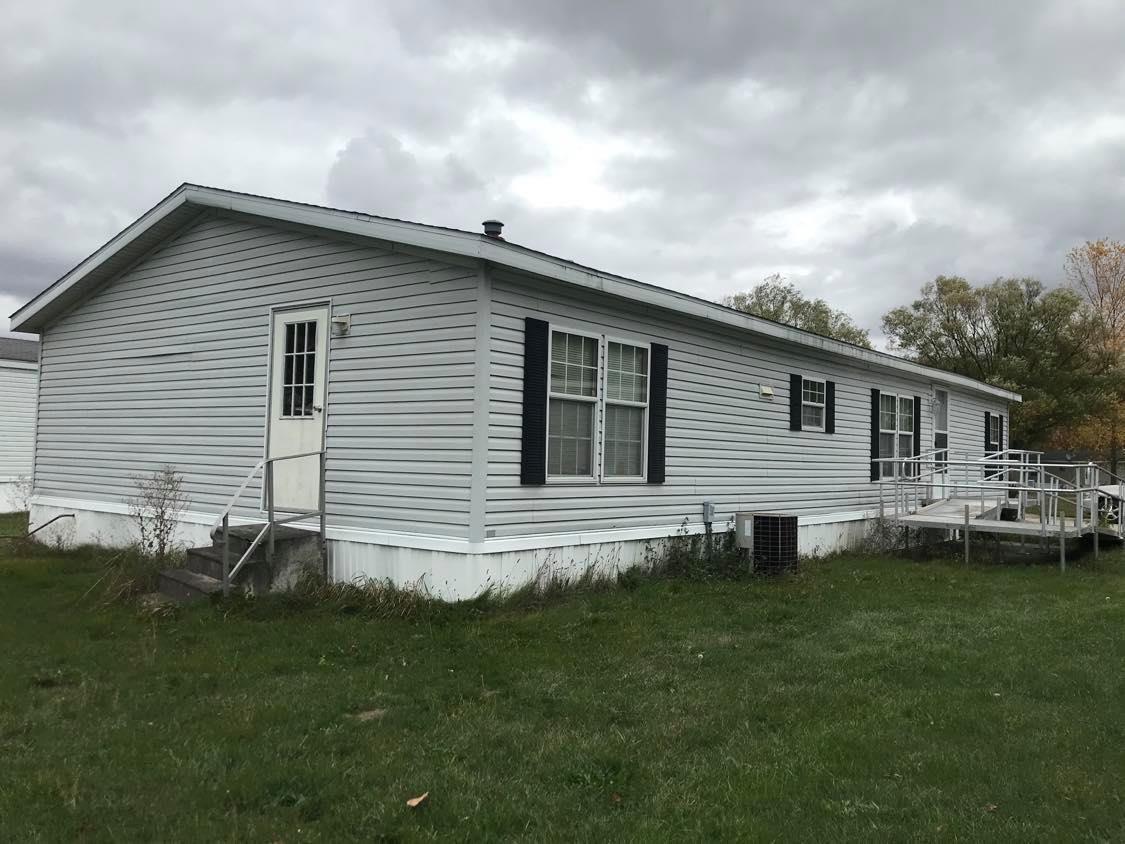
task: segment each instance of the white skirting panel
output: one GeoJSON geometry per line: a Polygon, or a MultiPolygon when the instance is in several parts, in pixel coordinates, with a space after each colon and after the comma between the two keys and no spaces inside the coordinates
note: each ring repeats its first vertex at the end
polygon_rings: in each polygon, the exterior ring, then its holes
{"type": "MultiPolygon", "coordinates": [[[[506,590],[516,588],[535,580],[542,582],[551,578],[576,579],[591,569],[598,575],[611,576],[637,565],[644,565],[664,541],[658,538],[485,553],[466,553],[347,541],[329,540],[331,574],[335,581],[388,580],[397,585],[417,589],[444,600],[455,600],[473,597],[487,588],[506,590]]],[[[798,551],[801,556],[819,557],[857,547],[866,535],[868,519],[798,525],[798,551]]]]}
{"type": "MultiPolygon", "coordinates": [[[[125,547],[138,541],[138,534],[132,518],[126,513],[106,512],[100,509],[89,509],[70,506],[47,505],[32,502],[29,518],[29,531],[44,524],[56,516],[70,514],[74,518],[61,518],[36,534],[35,538],[44,543],[68,548],[84,545],[93,545],[111,548],[125,547]]],[[[181,520],[174,539],[177,547],[185,548],[210,544],[210,525],[191,521],[181,520]]],[[[96,502],[90,502],[91,506],[97,507],[96,502]]]]}
{"type": "Polygon", "coordinates": [[[455,600],[473,597],[488,588],[509,590],[537,580],[543,582],[554,577],[569,580],[576,579],[592,568],[595,574],[609,576],[644,562],[646,549],[660,541],[629,541],[486,553],[467,553],[411,548],[346,541],[329,541],[331,574],[336,581],[389,580],[399,586],[415,588],[437,598],[455,600]]]}
{"type": "MultiPolygon", "coordinates": [[[[333,538],[331,527],[328,541],[331,576],[337,581],[387,580],[401,587],[418,589],[442,600],[457,600],[476,596],[486,589],[513,589],[530,582],[552,578],[575,579],[591,569],[598,575],[610,576],[646,561],[662,542],[660,538],[583,542],[579,533],[571,544],[562,543],[557,535],[535,548],[533,537],[525,537],[529,546],[514,550],[474,548],[466,542],[462,551],[455,548],[456,542],[431,543],[415,540],[388,541],[385,534],[365,540],[359,532],[347,531],[347,539],[333,538]]],[[[122,547],[136,541],[136,531],[131,518],[120,505],[72,501],[70,506],[32,502],[30,524],[33,528],[60,514],[71,514],[75,517],[58,520],[36,536],[43,542],[68,547],[91,544],[107,547],[122,547]]],[[[868,524],[868,513],[841,513],[802,517],[798,526],[798,546],[801,556],[821,556],[854,547],[863,540],[868,524]]],[[[206,514],[184,513],[176,538],[178,546],[187,547],[210,544],[210,519],[206,514]]],[[[668,529],[671,536],[680,527],[668,529]]]]}

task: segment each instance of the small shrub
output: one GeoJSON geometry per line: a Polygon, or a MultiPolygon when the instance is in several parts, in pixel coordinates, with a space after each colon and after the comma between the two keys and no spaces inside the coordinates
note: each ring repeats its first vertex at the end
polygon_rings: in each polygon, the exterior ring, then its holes
{"type": "Polygon", "coordinates": [[[737,539],[732,520],[727,523],[725,530],[713,533],[710,537],[704,534],[688,535],[685,519],[678,533],[656,547],[651,547],[646,553],[646,564],[652,576],[657,577],[692,580],[707,580],[711,579],[732,580],[747,576],[751,570],[749,558],[737,545],[737,539]]]}
{"type": "Polygon", "coordinates": [[[129,510],[136,527],[141,554],[163,563],[177,550],[176,534],[180,517],[189,503],[184,486],[183,476],[172,465],[166,465],[148,475],[133,476],[136,493],[128,499],[129,510]]]}
{"type": "Polygon", "coordinates": [[[883,556],[900,552],[906,545],[906,527],[891,517],[880,516],[869,520],[866,533],[860,546],[856,551],[863,554],[883,556]]]}

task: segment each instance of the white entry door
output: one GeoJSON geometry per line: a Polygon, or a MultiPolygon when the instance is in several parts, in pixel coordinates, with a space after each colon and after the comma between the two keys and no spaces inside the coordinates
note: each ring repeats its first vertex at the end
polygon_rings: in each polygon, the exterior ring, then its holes
{"type": "MultiPolygon", "coordinates": [[[[329,317],[327,305],[308,308],[274,311],[272,330],[272,351],[268,443],[268,456],[272,458],[317,452],[323,448],[327,365],[327,340],[329,317]]],[[[289,512],[319,509],[320,462],[317,455],[273,462],[274,509],[289,512]]]]}

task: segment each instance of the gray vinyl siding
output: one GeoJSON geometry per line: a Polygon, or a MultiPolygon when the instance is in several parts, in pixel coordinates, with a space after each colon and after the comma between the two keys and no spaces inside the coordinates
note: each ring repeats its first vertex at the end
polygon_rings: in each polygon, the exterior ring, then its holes
{"type": "Polygon", "coordinates": [[[0,482],[31,475],[35,424],[36,380],[37,374],[34,369],[9,367],[0,359],[0,482]]]}
{"type": "MultiPolygon", "coordinates": [[[[714,500],[720,521],[747,509],[805,514],[864,510],[878,507],[879,487],[870,481],[871,388],[922,398],[921,449],[932,449],[931,381],[866,367],[841,358],[686,317],[507,272],[493,272],[488,480],[485,535],[495,537],[624,528],[666,527],[700,520],[703,501],[714,500]],[[543,486],[520,485],[524,319],[527,315],[547,320],[554,326],[669,345],[667,420],[667,481],[663,484],[549,483],[543,486]],[[789,374],[795,373],[836,382],[836,434],[789,430],[789,374]],[[773,387],[773,399],[759,396],[759,383],[773,387]]],[[[982,452],[984,411],[1004,412],[1004,405],[950,388],[952,448],[982,452]]]]}
{"type": "Polygon", "coordinates": [[[963,452],[971,459],[981,456],[985,451],[985,413],[998,414],[1003,417],[1003,431],[1001,447],[1009,446],[1008,413],[1007,408],[1001,403],[988,400],[987,398],[951,391],[950,424],[950,447],[953,459],[960,459],[963,452]]]}
{"type": "MultiPolygon", "coordinates": [[[[217,514],[264,451],[270,307],[332,299],[334,312],[352,314],[349,335],[330,339],[326,443],[329,455],[327,494],[331,525],[453,536],[467,536],[471,466],[474,348],[478,271],[404,253],[221,215],[197,222],[51,325],[44,338],[36,474],[38,495],[121,502],[132,493],[132,477],[170,463],[184,473],[193,511],[217,514]]],[[[257,484],[244,497],[238,515],[257,516],[257,484]]]]}

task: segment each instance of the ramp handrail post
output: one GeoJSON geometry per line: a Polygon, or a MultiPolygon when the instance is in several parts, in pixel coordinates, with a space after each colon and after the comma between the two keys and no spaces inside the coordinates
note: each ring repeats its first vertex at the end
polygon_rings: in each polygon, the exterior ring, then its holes
{"type": "Polygon", "coordinates": [[[224,597],[229,596],[230,586],[230,579],[229,572],[230,568],[229,549],[229,514],[224,514],[222,521],[222,562],[223,582],[222,584],[224,597]]]}
{"type": "Polygon", "coordinates": [[[272,577],[272,569],[275,544],[274,524],[275,518],[274,475],[274,464],[272,460],[266,460],[264,479],[266,489],[267,519],[268,529],[266,551],[266,563],[272,577]]]}
{"type": "Polygon", "coordinates": [[[328,563],[326,537],[326,450],[321,450],[319,457],[319,499],[318,503],[319,515],[319,554],[323,577],[327,580],[328,574],[328,563]]]}

